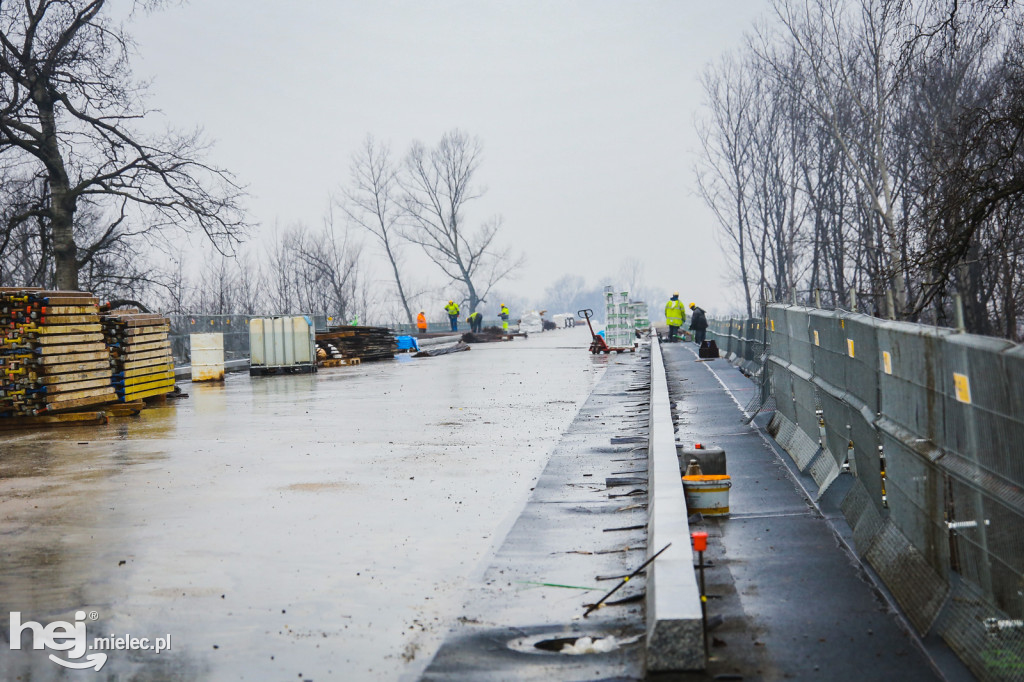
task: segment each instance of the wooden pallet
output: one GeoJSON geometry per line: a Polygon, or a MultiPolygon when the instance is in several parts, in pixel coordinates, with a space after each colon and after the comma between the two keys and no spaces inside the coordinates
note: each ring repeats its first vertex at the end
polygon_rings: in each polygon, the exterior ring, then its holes
{"type": "Polygon", "coordinates": [[[361,358],[328,358],[318,362],[318,366],[327,368],[341,366],[361,365],[361,358]]]}
{"type": "Polygon", "coordinates": [[[109,417],[120,417],[137,415],[147,406],[144,400],[139,399],[134,401],[110,405],[105,407],[104,410],[109,417]]]}
{"type": "Polygon", "coordinates": [[[305,365],[293,365],[284,367],[280,366],[271,367],[257,366],[250,366],[250,376],[257,376],[287,374],[300,374],[313,373],[316,369],[316,365],[311,364],[305,365]]]}
{"type": "Polygon", "coordinates": [[[51,427],[89,425],[102,425],[108,422],[106,411],[87,411],[85,412],[73,412],[61,414],[48,414],[36,416],[27,416],[21,415],[8,418],[0,419],[0,431],[6,431],[24,429],[37,429],[41,427],[51,427]]]}

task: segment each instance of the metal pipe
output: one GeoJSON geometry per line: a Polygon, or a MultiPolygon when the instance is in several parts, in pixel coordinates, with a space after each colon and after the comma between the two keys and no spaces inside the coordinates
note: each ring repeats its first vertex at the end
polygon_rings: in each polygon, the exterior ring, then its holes
{"type": "Polygon", "coordinates": [[[953,297],[953,308],[956,332],[963,333],[966,331],[965,327],[963,305],[963,301],[962,297],[959,293],[955,293],[953,297]]]}

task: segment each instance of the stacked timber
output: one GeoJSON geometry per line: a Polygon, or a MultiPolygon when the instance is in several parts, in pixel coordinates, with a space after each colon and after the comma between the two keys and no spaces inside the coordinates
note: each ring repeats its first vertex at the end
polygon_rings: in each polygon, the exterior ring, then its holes
{"type": "Polygon", "coordinates": [[[116,401],[109,356],[100,324],[98,300],[90,293],[74,291],[51,291],[29,288],[0,288],[0,327],[3,336],[0,351],[4,372],[0,385],[0,417],[20,417],[65,412],[116,401]]]}
{"type": "Polygon", "coordinates": [[[173,359],[169,339],[170,319],[160,314],[141,313],[137,310],[118,310],[103,313],[102,324],[113,367],[112,382],[120,402],[128,402],[173,393],[175,385],[173,359]]]}
{"type": "Polygon", "coordinates": [[[326,332],[317,332],[315,338],[318,348],[323,350],[328,358],[358,359],[362,361],[392,359],[397,352],[397,342],[394,336],[387,328],[364,326],[330,326],[326,332]]]}

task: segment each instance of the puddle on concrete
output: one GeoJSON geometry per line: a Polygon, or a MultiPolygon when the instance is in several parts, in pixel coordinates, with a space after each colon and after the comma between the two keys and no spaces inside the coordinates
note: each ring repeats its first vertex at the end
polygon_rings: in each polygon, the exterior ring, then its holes
{"type": "Polygon", "coordinates": [[[624,646],[638,642],[641,635],[620,639],[612,635],[606,635],[579,633],[570,633],[557,637],[552,637],[550,633],[517,638],[507,642],[508,647],[514,651],[530,654],[571,655],[584,655],[609,653],[617,650],[624,646]]]}

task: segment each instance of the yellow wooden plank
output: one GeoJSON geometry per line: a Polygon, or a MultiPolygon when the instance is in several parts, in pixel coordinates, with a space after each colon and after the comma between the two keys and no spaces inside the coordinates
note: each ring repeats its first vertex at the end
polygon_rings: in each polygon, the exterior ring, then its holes
{"type": "Polygon", "coordinates": [[[99,369],[95,369],[90,371],[74,372],[68,372],[57,374],[42,376],[38,378],[39,383],[43,385],[53,385],[95,379],[110,379],[112,375],[109,365],[99,369]]]}
{"type": "Polygon", "coordinates": [[[123,373],[124,377],[127,378],[145,375],[154,372],[169,370],[173,370],[174,366],[173,362],[155,362],[157,363],[133,369],[126,369],[123,373]]]}
{"type": "Polygon", "coordinates": [[[109,375],[108,376],[99,378],[56,384],[47,387],[47,396],[54,396],[66,393],[74,392],[79,390],[111,386],[111,379],[109,375]]]}
{"type": "Polygon", "coordinates": [[[125,396],[125,401],[138,400],[161,395],[165,395],[173,392],[173,383],[167,387],[155,388],[137,393],[127,394],[125,396]]]}
{"type": "Polygon", "coordinates": [[[41,323],[47,325],[67,325],[90,324],[100,324],[100,318],[98,314],[59,315],[47,314],[40,315],[41,323]]]}
{"type": "Polygon", "coordinates": [[[162,334],[166,335],[171,330],[168,324],[137,327],[118,327],[113,330],[117,335],[127,337],[142,336],[152,334],[162,334]]]}
{"type": "Polygon", "coordinates": [[[64,305],[53,305],[49,306],[45,306],[45,316],[56,315],[98,315],[98,306],[86,305],[62,306],[64,305]]]}
{"type": "Polygon", "coordinates": [[[173,380],[175,375],[173,371],[165,371],[136,377],[126,378],[123,380],[124,387],[135,386],[159,380],[164,380],[169,379],[173,380]]]}
{"type": "Polygon", "coordinates": [[[128,336],[117,339],[122,348],[134,348],[140,345],[148,343],[165,342],[169,341],[167,333],[153,333],[144,335],[132,336],[128,336]]]}
{"type": "Polygon", "coordinates": [[[139,353],[143,353],[158,350],[170,350],[170,344],[168,340],[165,339],[161,341],[148,343],[134,344],[125,349],[120,353],[124,356],[134,356],[139,353]]]}
{"type": "Polygon", "coordinates": [[[164,350],[150,351],[137,354],[132,354],[129,358],[124,358],[123,369],[130,369],[142,367],[152,364],[152,360],[157,358],[169,361],[174,361],[168,348],[164,350]]]}
{"type": "Polygon", "coordinates": [[[90,360],[82,358],[83,362],[51,363],[45,363],[37,369],[46,376],[56,376],[65,374],[105,369],[109,370],[110,366],[109,356],[106,352],[93,354],[101,357],[90,360]]]}
{"type": "Polygon", "coordinates": [[[112,393],[109,395],[100,395],[80,398],[72,400],[64,401],[48,405],[44,408],[46,412],[53,412],[75,410],[82,407],[107,403],[111,403],[119,401],[116,395],[112,393]]]}
{"type": "MultiPolygon", "coordinates": [[[[106,353],[106,346],[102,340],[102,335],[98,333],[99,340],[96,342],[91,342],[62,345],[48,345],[40,347],[40,352],[45,356],[65,355],[80,354],[86,354],[96,352],[102,352],[106,353]]],[[[77,357],[72,357],[68,360],[73,360],[78,359],[77,357]]]]}
{"type": "Polygon", "coordinates": [[[143,381],[134,385],[126,387],[123,392],[126,394],[143,391],[162,386],[168,386],[173,388],[174,384],[174,377],[173,376],[143,381]]]}
{"type": "Polygon", "coordinates": [[[0,419],[0,430],[9,430],[45,427],[87,425],[97,425],[107,423],[107,418],[104,412],[89,411],[91,412],[74,412],[53,415],[47,414],[36,416],[19,416],[0,419]]]}
{"type": "Polygon", "coordinates": [[[114,387],[109,385],[103,387],[86,389],[64,393],[60,393],[52,396],[47,394],[45,400],[46,404],[72,402],[77,400],[89,398],[115,395],[114,387]]]}
{"type": "Polygon", "coordinates": [[[134,401],[122,403],[118,403],[105,407],[104,410],[110,417],[116,417],[131,416],[139,414],[145,407],[145,403],[140,399],[134,401]]]}
{"type": "Polygon", "coordinates": [[[44,366],[52,366],[66,364],[70,364],[102,360],[109,364],[110,358],[109,353],[104,344],[89,344],[101,346],[96,350],[85,352],[78,352],[55,355],[47,355],[35,356],[35,362],[44,366]]]}
{"type": "Polygon", "coordinates": [[[102,328],[98,321],[94,323],[57,324],[47,321],[46,323],[39,326],[38,332],[41,336],[45,336],[69,334],[83,334],[91,336],[94,333],[102,332],[102,328]]]}

